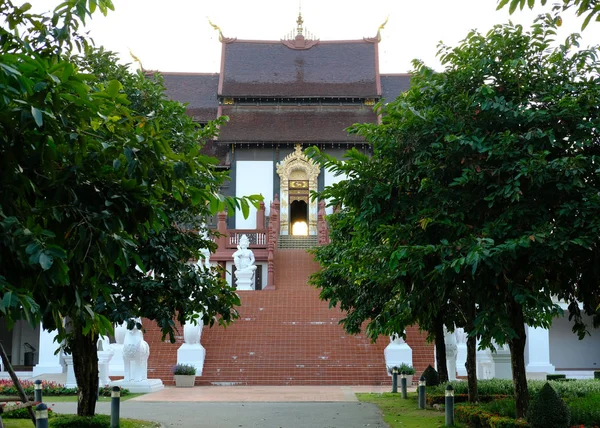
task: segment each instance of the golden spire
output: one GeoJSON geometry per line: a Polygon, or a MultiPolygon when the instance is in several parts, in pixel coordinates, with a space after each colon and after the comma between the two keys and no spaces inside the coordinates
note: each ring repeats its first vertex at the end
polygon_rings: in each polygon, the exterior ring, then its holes
{"type": "Polygon", "coordinates": [[[220,27],[211,22],[210,18],[207,17],[209,23],[214,29],[218,31],[219,35],[219,41],[222,42],[223,40],[223,35],[221,30],[220,27]]]}
{"type": "Polygon", "coordinates": [[[389,15],[388,15],[383,23],[379,26],[377,34],[377,38],[378,42],[381,42],[381,30],[383,30],[388,21],[389,17],[389,15]]]}
{"type": "Polygon", "coordinates": [[[303,34],[303,29],[302,25],[303,23],[303,19],[300,10],[297,21],[297,34],[298,36],[302,36],[303,34]]]}

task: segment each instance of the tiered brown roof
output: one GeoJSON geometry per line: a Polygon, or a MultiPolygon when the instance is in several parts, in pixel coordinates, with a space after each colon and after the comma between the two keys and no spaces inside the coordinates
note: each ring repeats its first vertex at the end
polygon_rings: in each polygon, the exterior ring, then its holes
{"type": "Polygon", "coordinates": [[[350,97],[366,98],[378,96],[377,44],[363,40],[332,42],[319,42],[309,49],[294,49],[279,41],[235,41],[224,43],[219,88],[219,95],[226,97],[350,97]]]}
{"type": "Polygon", "coordinates": [[[285,142],[362,142],[362,137],[348,134],[345,129],[355,123],[373,123],[377,121],[377,117],[371,107],[356,105],[346,106],[338,105],[334,106],[224,106],[221,113],[230,117],[230,122],[223,126],[219,138],[219,142],[236,142],[253,143],[270,142],[274,143],[285,142]]]}
{"type": "Polygon", "coordinates": [[[196,73],[161,73],[163,77],[166,89],[165,93],[167,97],[183,103],[187,103],[187,112],[195,120],[199,122],[205,122],[216,119],[218,115],[218,106],[217,91],[219,79],[219,74],[215,73],[210,74],[196,73]]]}
{"type": "Polygon", "coordinates": [[[394,100],[402,93],[408,90],[410,86],[410,74],[382,74],[380,78],[381,78],[381,82],[382,92],[381,96],[386,102],[390,102],[394,100]]]}
{"type": "Polygon", "coordinates": [[[230,122],[223,126],[218,141],[211,149],[215,150],[224,143],[280,143],[299,142],[322,143],[353,143],[363,141],[361,137],[349,134],[344,130],[355,123],[377,123],[377,117],[370,105],[377,99],[393,100],[409,87],[411,77],[407,74],[380,75],[378,68],[378,45],[376,39],[345,41],[306,41],[301,37],[293,41],[254,41],[231,39],[224,39],[220,74],[190,74],[168,73],[164,75],[168,97],[187,103],[190,115],[202,122],[224,115],[229,116],[230,122]]]}

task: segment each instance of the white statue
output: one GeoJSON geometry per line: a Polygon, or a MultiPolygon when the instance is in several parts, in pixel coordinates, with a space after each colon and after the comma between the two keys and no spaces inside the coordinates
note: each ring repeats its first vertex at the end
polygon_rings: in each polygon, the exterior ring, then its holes
{"type": "Polygon", "coordinates": [[[456,337],[455,332],[449,332],[444,325],[444,336],[446,352],[446,360],[447,364],[448,376],[449,380],[456,380],[457,364],[458,349],[456,337]]]}
{"type": "Polygon", "coordinates": [[[205,248],[200,250],[200,252],[202,255],[197,261],[196,265],[199,269],[201,268],[205,268],[210,270],[211,266],[210,262],[210,258],[211,254],[209,250],[205,248]]]}
{"type": "Polygon", "coordinates": [[[405,343],[405,341],[402,335],[397,334],[399,333],[395,333],[391,336],[390,337],[390,343],[397,344],[399,344],[400,345],[405,343]]]}
{"type": "Polygon", "coordinates": [[[137,317],[134,327],[126,332],[123,347],[124,371],[124,381],[130,381],[139,382],[147,379],[147,363],[149,355],[149,345],[143,338],[143,333],[137,327],[137,325],[141,320],[137,317]]]}
{"type": "Polygon", "coordinates": [[[256,268],[255,264],[255,259],[254,255],[252,251],[248,249],[249,243],[248,237],[245,234],[240,237],[239,241],[238,250],[233,253],[234,262],[236,267],[238,271],[242,270],[247,269],[254,271],[256,268]]]}
{"type": "Polygon", "coordinates": [[[203,325],[202,316],[201,314],[198,319],[196,324],[188,320],[184,325],[183,330],[184,334],[184,343],[192,345],[195,345],[200,343],[203,325]]]}
{"type": "Polygon", "coordinates": [[[240,237],[237,251],[233,253],[234,263],[236,267],[235,275],[236,279],[237,289],[242,290],[250,290],[254,289],[253,285],[254,273],[257,267],[255,265],[255,258],[253,252],[248,249],[249,243],[248,237],[245,234],[240,237]]]}

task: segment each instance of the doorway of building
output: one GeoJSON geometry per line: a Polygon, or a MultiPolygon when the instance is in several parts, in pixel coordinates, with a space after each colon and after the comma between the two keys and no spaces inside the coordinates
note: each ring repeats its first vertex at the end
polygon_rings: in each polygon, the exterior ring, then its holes
{"type": "Polygon", "coordinates": [[[294,200],[290,205],[290,221],[292,229],[292,235],[300,236],[304,236],[308,235],[308,204],[303,200],[294,200]]]}

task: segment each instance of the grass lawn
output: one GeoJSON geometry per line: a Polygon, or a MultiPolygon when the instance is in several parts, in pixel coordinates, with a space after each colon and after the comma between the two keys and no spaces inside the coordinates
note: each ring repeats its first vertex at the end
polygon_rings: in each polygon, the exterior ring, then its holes
{"type": "MultiPolygon", "coordinates": [[[[417,402],[417,393],[408,393],[408,399],[403,400],[400,393],[395,394],[389,393],[357,393],[357,398],[362,402],[368,402],[377,405],[382,411],[384,421],[392,428],[436,428],[445,426],[445,413],[434,410],[419,410],[417,402]]],[[[455,427],[464,427],[464,425],[455,422],[455,427]]]]}
{"type": "MultiPolygon", "coordinates": [[[[130,419],[120,419],[120,428],[157,428],[161,426],[159,423],[130,419]]],[[[27,419],[11,419],[3,418],[4,428],[32,428],[33,424],[31,420],[27,419]]]]}

